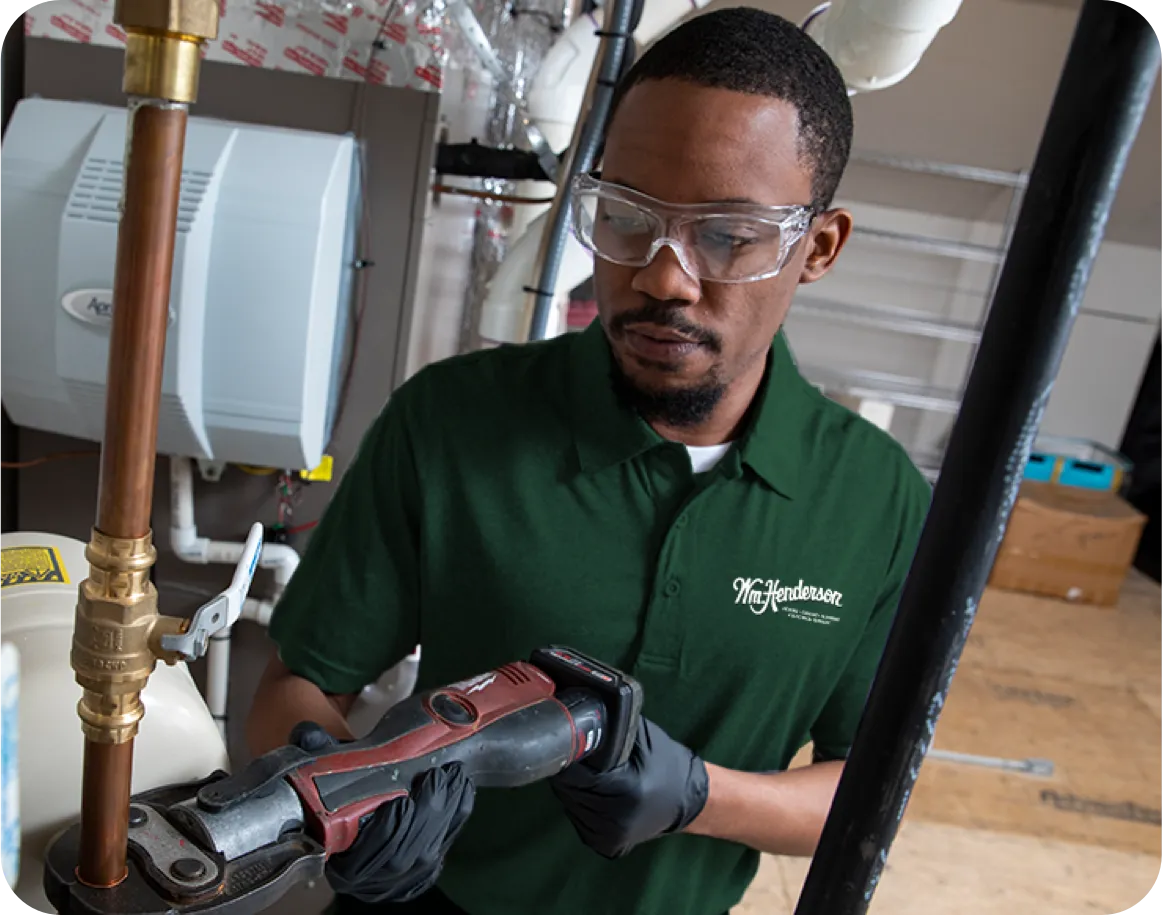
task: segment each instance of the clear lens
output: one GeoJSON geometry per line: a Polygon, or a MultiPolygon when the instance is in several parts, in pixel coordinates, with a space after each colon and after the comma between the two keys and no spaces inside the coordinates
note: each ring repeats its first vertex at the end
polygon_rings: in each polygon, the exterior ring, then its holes
{"type": "Polygon", "coordinates": [[[671,215],[667,217],[644,204],[640,204],[621,195],[589,187],[580,187],[573,194],[575,231],[580,242],[601,258],[627,266],[645,266],[659,249],[659,239],[668,238],[680,244],[686,253],[685,261],[696,269],[700,279],[724,282],[742,282],[774,275],[783,266],[792,243],[799,238],[801,226],[807,221],[767,219],[750,214],[730,215],[720,213],[671,215]]]}

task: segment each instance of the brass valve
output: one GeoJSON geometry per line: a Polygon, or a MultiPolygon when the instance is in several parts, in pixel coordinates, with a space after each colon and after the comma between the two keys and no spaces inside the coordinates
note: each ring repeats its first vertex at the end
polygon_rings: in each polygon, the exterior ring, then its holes
{"type": "Polygon", "coordinates": [[[114,19],[127,33],[123,90],[127,95],[188,104],[197,99],[202,43],[218,37],[218,0],[115,0],[114,19]]]}
{"type": "Polygon", "coordinates": [[[182,631],[188,621],[176,617],[160,616],[157,610],[157,593],[148,575],[157,555],[150,535],[136,539],[111,538],[94,529],[85,553],[90,565],[89,577],[81,583],[75,619],[71,661],[77,681],[84,691],[78,710],[86,738],[99,743],[122,743],[133,739],[144,711],[140,697],[159,656],[171,663],[178,657],[161,649],[161,637],[182,631]]]}

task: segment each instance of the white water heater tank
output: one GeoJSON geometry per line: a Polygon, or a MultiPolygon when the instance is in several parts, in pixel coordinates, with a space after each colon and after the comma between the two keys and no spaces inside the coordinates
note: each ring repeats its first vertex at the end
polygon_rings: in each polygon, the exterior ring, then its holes
{"type": "MultiPolygon", "coordinates": [[[[0,536],[0,554],[2,558],[0,639],[16,648],[19,659],[17,765],[20,855],[16,896],[37,911],[53,913],[42,888],[44,854],[53,835],[80,818],[84,739],[76,707],[82,692],[69,662],[79,584],[90,574],[83,542],[50,534],[20,532],[0,536]]],[[[225,743],[185,663],[157,664],[141,696],[145,710],[135,742],[131,790],[135,794],[158,787],[203,779],[217,769],[230,770],[225,743]]]]}
{"type": "MultiPolygon", "coordinates": [[[[354,137],[241,124],[191,116],[187,127],[180,190],[157,447],[161,454],[294,469],[316,468],[330,436],[344,366],[360,200],[357,148],[354,137]]],[[[31,97],[18,103],[0,149],[0,266],[2,399],[16,424],[98,442],[102,439],[115,264],[126,145],[127,109],[31,97]]]]}

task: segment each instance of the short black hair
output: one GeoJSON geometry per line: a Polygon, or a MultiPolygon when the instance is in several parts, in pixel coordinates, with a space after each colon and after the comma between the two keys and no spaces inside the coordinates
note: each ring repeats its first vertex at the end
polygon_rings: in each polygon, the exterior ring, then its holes
{"type": "Polygon", "coordinates": [[[830,206],[849,159],[853,130],[852,109],[845,81],[836,64],[801,28],[783,17],[754,8],[731,8],[699,15],[666,33],[635,62],[617,86],[612,99],[609,124],[624,96],[637,84],[651,80],[676,79],[707,87],[767,96],[787,102],[797,109],[799,120],[799,153],[812,173],[813,205],[821,212],[830,206]]]}

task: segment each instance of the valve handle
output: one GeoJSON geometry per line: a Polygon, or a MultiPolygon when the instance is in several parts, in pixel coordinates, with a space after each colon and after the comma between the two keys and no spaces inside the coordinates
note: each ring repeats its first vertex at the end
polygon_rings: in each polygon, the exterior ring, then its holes
{"type": "Polygon", "coordinates": [[[178,653],[184,660],[193,661],[206,653],[210,636],[234,624],[239,618],[257,566],[262,553],[263,525],[256,522],[250,530],[230,585],[195,612],[186,631],[182,633],[162,635],[161,646],[163,650],[178,653]]]}

